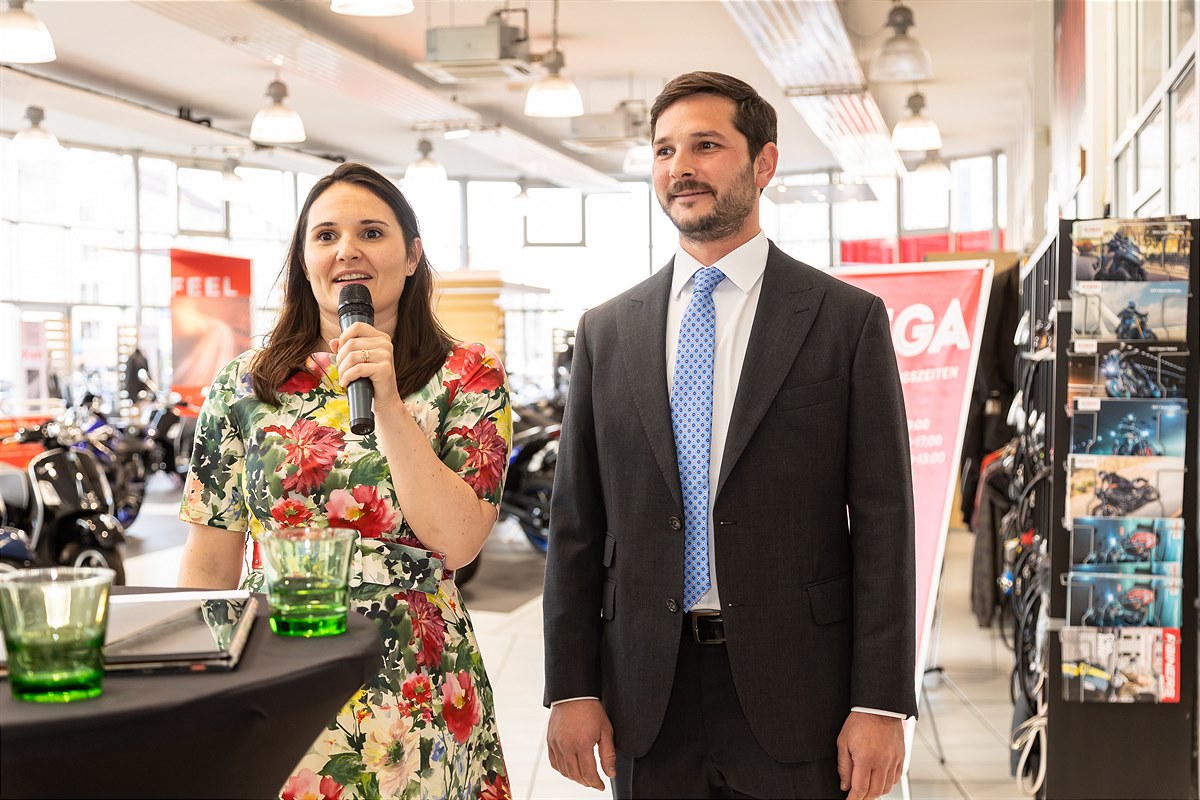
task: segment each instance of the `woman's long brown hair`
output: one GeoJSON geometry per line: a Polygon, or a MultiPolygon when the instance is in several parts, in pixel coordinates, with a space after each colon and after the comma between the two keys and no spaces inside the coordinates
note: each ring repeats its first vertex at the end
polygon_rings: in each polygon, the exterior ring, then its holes
{"type": "MultiPolygon", "coordinates": [[[[295,228],[284,267],[283,305],[276,324],[268,336],[264,347],[253,360],[249,370],[255,395],[265,403],[278,406],[278,389],[304,362],[321,336],[319,308],[304,271],[304,247],[309,213],[314,202],[325,190],[338,183],[348,183],[368,189],[390,207],[402,229],[409,253],[420,233],[415,213],[400,191],[391,181],[365,165],[347,162],[316,182],[307,196],[295,228]]],[[[424,386],[443,364],[454,341],[438,322],[433,310],[433,271],[423,250],[415,271],[406,281],[397,306],[397,325],[393,339],[395,372],[400,396],[406,397],[424,386]]]]}

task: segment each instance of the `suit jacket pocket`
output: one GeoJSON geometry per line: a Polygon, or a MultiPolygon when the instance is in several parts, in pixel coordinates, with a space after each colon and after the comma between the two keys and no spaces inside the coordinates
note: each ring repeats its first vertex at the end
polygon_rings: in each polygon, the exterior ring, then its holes
{"type": "Polygon", "coordinates": [[[819,382],[780,390],[776,396],[773,406],[776,411],[786,411],[814,406],[837,399],[840,395],[842,381],[841,376],[819,382]]]}
{"type": "Polygon", "coordinates": [[[826,625],[838,622],[849,617],[852,611],[852,573],[848,573],[829,579],[824,579],[808,585],[804,588],[808,594],[814,620],[818,625],[826,625]]]}
{"type": "Polygon", "coordinates": [[[607,568],[612,566],[614,558],[616,539],[611,533],[606,533],[606,536],[603,555],[603,566],[607,568]]]}
{"type": "Polygon", "coordinates": [[[615,606],[615,599],[617,583],[615,579],[607,579],[604,587],[601,614],[602,619],[611,620],[614,618],[615,606]]]}

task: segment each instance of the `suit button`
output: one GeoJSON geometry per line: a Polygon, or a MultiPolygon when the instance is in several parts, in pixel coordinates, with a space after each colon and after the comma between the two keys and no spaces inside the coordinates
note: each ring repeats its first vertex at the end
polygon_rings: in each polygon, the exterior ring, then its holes
{"type": "Polygon", "coordinates": [[[673,530],[677,531],[682,530],[683,524],[679,517],[675,516],[671,516],[668,520],[669,527],[673,530]]]}
{"type": "Polygon", "coordinates": [[[670,613],[676,613],[679,609],[679,605],[675,598],[669,598],[666,603],[666,607],[670,613]]]}

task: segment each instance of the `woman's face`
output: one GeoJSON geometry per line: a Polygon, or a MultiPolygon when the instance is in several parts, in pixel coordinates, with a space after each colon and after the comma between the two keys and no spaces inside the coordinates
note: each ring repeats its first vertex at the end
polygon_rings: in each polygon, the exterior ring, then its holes
{"type": "Polygon", "coordinates": [[[370,292],[376,314],[375,328],[394,335],[396,307],[407,279],[415,270],[421,255],[421,239],[415,239],[411,251],[406,245],[403,230],[390,207],[367,188],[350,183],[336,183],[323,192],[310,207],[305,235],[304,254],[305,271],[321,313],[322,335],[327,339],[335,337],[340,331],[337,315],[339,295],[343,287],[351,283],[363,284],[370,292]]]}

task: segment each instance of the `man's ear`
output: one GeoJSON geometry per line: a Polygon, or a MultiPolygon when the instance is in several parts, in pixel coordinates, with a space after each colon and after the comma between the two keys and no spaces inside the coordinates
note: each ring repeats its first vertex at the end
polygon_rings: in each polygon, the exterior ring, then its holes
{"type": "Polygon", "coordinates": [[[779,151],[777,145],[772,142],[767,142],[754,160],[755,181],[758,188],[762,190],[768,186],[776,171],[779,159],[779,151]]]}

